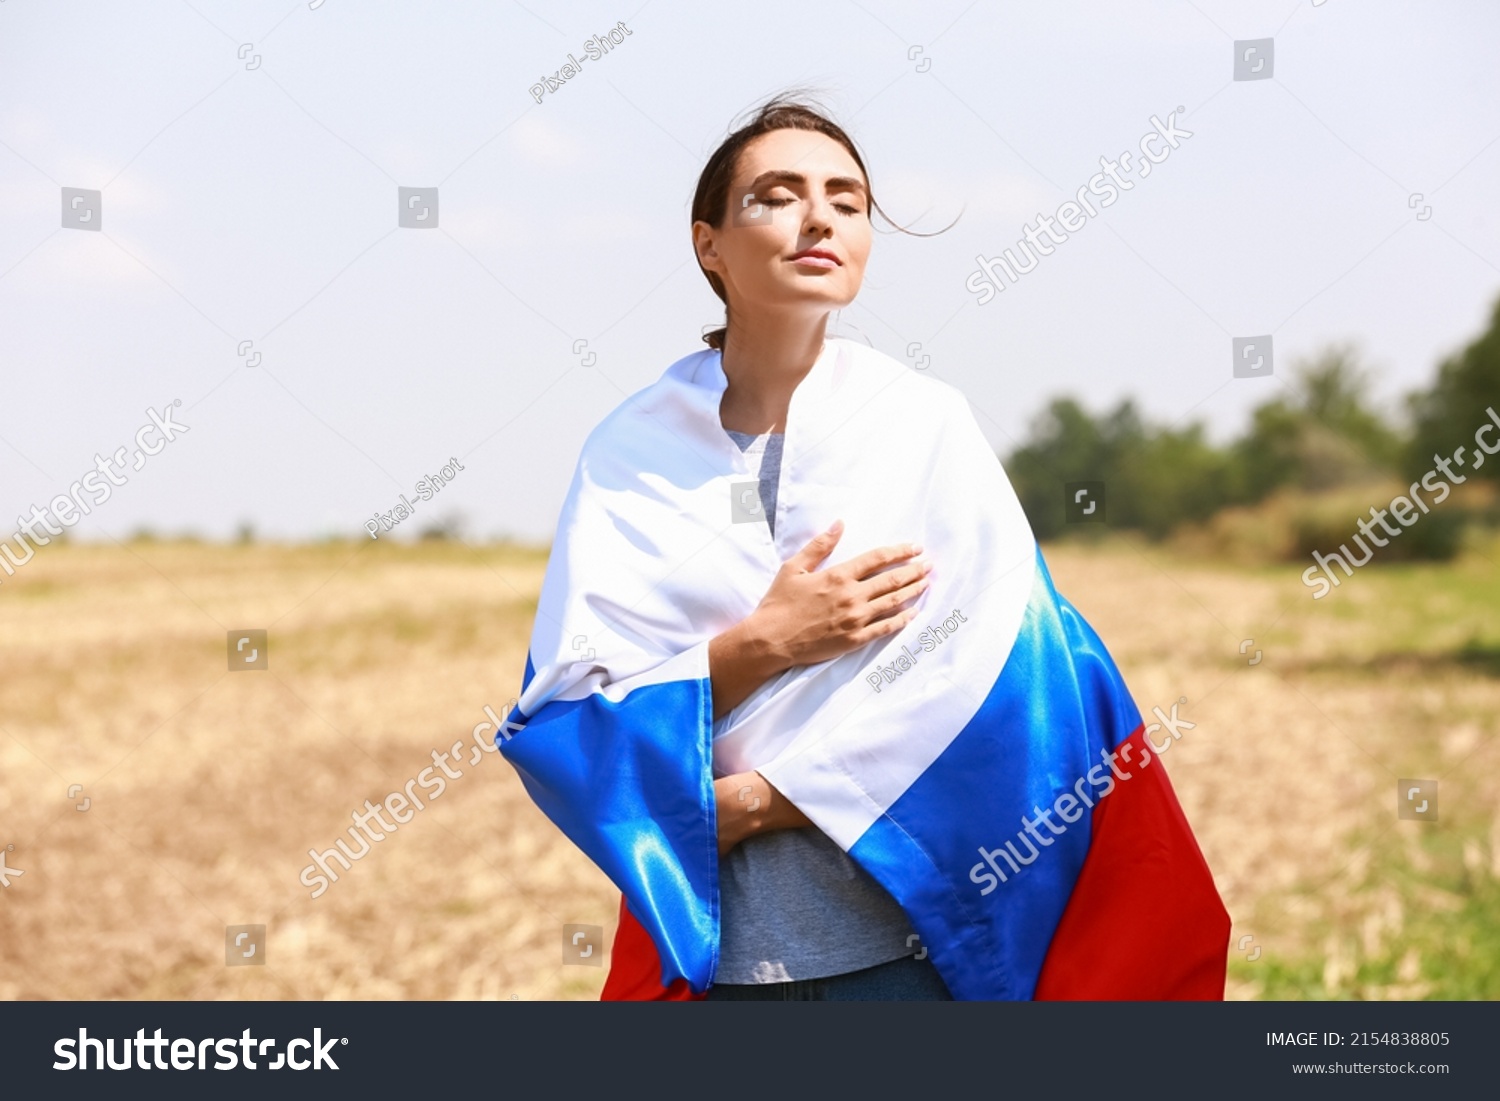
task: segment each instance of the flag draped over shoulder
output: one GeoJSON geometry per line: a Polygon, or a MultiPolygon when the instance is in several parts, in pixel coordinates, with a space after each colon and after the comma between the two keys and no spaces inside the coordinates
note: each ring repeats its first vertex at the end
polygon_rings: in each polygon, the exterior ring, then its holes
{"type": "Polygon", "coordinates": [[[1222,998],[1230,920],[1157,756],[1175,731],[1153,739],[1102,642],[1054,586],[1015,493],[959,391],[863,345],[832,338],[793,395],[786,424],[775,532],[734,502],[758,500],[753,472],[718,420],[725,380],[719,351],[692,353],[614,411],[588,438],[563,508],[539,604],[520,698],[498,743],[538,805],[619,887],[624,897],[605,998],[694,998],[714,979],[720,929],[713,777],[755,768],[881,883],[903,907],[950,990],[957,999],[1222,998]],[[914,620],[899,632],[830,661],[786,670],[715,722],[707,654],[709,640],[751,614],[784,561],[837,518],[846,524],[831,564],[883,545],[920,542],[934,567],[914,620]]]}

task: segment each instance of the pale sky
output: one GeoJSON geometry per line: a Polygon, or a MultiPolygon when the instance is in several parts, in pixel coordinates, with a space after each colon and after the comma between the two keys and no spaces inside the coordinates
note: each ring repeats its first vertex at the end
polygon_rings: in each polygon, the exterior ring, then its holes
{"type": "Polygon", "coordinates": [[[136,527],[226,537],[243,521],[278,539],[355,533],[455,456],[465,470],[398,535],[457,510],[474,535],[548,539],[584,436],[611,408],[693,350],[723,313],[691,257],[688,210],[698,171],[738,115],[787,85],[812,85],[862,147],[879,203],[899,222],[946,234],[926,239],[879,231],[863,292],[832,329],[901,358],[917,342],[935,374],[965,391],[996,449],[1008,452],[1049,398],[1071,392],[1097,411],[1130,394],[1157,420],[1205,419],[1218,439],[1237,431],[1295,360],[1334,342],[1357,342],[1391,403],[1478,332],[1500,288],[1500,6],[1485,1],[1293,0],[1029,3],[581,3],[153,2],[128,5],[7,0],[0,10],[0,527],[66,489],[174,399],[187,428],[72,531],[78,539],[120,538],[136,527]],[[1025,223],[1066,201],[1177,108],[1178,147],[1067,239],[1017,283],[981,306],[966,285],[977,259],[1016,245],[1025,223]],[[621,20],[632,33],[537,104],[527,90],[621,20]],[[1272,334],[1276,377],[1233,380],[1231,338],[1272,334]],[[398,228],[399,187],[438,189],[437,229],[398,228]],[[1274,39],[1270,79],[1233,80],[1237,40],[1274,39]],[[62,227],[63,187],[102,192],[97,231],[62,227]]]}

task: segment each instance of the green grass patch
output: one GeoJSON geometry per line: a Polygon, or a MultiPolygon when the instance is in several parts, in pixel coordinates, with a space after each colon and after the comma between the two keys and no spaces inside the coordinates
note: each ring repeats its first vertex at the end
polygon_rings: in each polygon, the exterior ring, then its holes
{"type": "MultiPolygon", "coordinates": [[[[1465,824],[1401,822],[1398,829],[1360,839],[1373,853],[1358,881],[1346,889],[1328,890],[1326,884],[1303,894],[1318,903],[1321,913],[1304,931],[1309,950],[1292,958],[1271,954],[1253,963],[1233,959],[1230,972],[1239,980],[1260,983],[1265,1000],[1370,1000],[1375,999],[1500,1000],[1500,886],[1485,837],[1488,825],[1476,816],[1465,824]],[[1405,831],[1418,831],[1414,859],[1405,831]]],[[[1444,796],[1460,795],[1445,785],[1444,796]]]]}

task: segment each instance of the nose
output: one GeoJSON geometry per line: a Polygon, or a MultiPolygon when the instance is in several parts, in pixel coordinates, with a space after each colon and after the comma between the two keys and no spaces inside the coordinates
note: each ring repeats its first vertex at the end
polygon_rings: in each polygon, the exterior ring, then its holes
{"type": "Polygon", "coordinates": [[[832,207],[826,196],[814,196],[806,206],[807,213],[802,227],[803,235],[821,238],[831,236],[832,220],[832,207]]]}

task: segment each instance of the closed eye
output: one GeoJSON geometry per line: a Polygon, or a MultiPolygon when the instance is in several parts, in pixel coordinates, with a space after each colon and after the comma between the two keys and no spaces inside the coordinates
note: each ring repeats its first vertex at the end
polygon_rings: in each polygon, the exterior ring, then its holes
{"type": "MultiPolygon", "coordinates": [[[[765,205],[774,208],[778,208],[800,200],[789,198],[768,197],[757,200],[765,205]]],[[[846,203],[833,203],[834,208],[848,216],[863,214],[862,208],[846,203]]]]}

